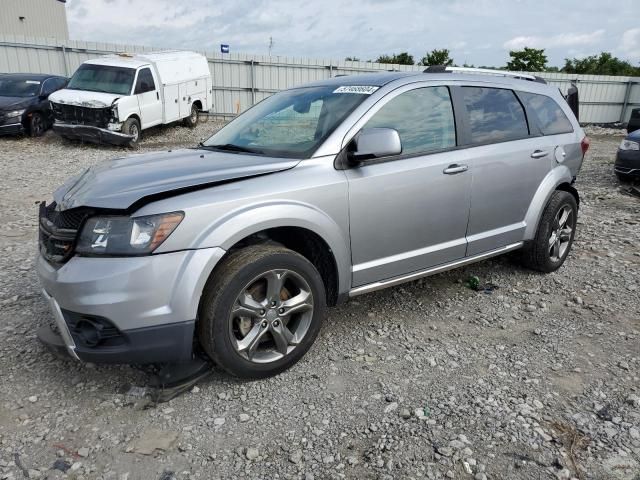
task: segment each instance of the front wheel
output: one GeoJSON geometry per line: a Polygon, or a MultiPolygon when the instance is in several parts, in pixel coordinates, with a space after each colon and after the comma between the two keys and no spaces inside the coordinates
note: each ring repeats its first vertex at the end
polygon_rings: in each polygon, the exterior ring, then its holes
{"type": "Polygon", "coordinates": [[[523,263],[528,267],[546,273],[554,272],[563,264],[571,248],[574,239],[577,221],[577,215],[578,209],[576,200],[572,194],[564,191],[555,191],[548,203],[542,215],[535,238],[523,250],[523,263]]]}
{"type": "Polygon", "coordinates": [[[322,278],[312,263],[302,256],[284,247],[269,245],[254,245],[231,253],[216,270],[205,288],[200,308],[198,323],[199,342],[216,364],[235,376],[246,378],[263,378],[282,372],[296,363],[308,350],[317,336],[325,314],[326,304],[325,290],[322,278]]]}
{"type": "Polygon", "coordinates": [[[38,137],[43,135],[46,129],[46,124],[43,115],[37,112],[31,114],[29,122],[29,133],[31,137],[38,137]]]}
{"type": "Polygon", "coordinates": [[[128,118],[124,123],[122,127],[122,133],[129,135],[131,135],[131,139],[128,145],[133,146],[137,145],[140,139],[140,122],[135,118],[128,118]]]}

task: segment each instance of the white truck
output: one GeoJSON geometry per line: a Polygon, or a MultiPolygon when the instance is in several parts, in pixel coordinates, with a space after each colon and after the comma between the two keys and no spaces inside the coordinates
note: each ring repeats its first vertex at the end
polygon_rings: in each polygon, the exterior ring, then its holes
{"type": "Polygon", "coordinates": [[[209,111],[212,107],[212,81],[206,57],[197,53],[181,51],[133,54],[125,53],[110,55],[86,61],[76,70],[65,89],[59,90],[49,97],[55,118],[54,131],[66,138],[133,146],[139,141],[142,130],[157,125],[183,120],[187,126],[193,127],[197,124],[199,111],[209,111]]]}

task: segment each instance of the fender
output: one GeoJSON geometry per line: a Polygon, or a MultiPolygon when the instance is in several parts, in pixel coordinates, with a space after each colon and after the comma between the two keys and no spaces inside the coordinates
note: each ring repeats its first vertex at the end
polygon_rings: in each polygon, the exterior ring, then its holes
{"type": "Polygon", "coordinates": [[[349,242],[344,236],[343,230],[330,216],[313,206],[302,202],[277,200],[247,206],[234,210],[219,218],[207,228],[193,241],[192,248],[200,249],[204,248],[217,247],[228,250],[239,241],[249,236],[270,228],[283,227],[297,227],[304,228],[318,235],[328,245],[335,260],[338,272],[338,292],[343,293],[349,291],[351,282],[351,267],[349,242]]]}
{"type": "Polygon", "coordinates": [[[547,204],[554,191],[562,184],[571,184],[573,180],[573,176],[567,166],[563,165],[557,165],[554,169],[549,172],[540,184],[532,200],[525,217],[525,222],[526,226],[524,236],[524,241],[531,240],[535,237],[540,219],[547,204]]]}

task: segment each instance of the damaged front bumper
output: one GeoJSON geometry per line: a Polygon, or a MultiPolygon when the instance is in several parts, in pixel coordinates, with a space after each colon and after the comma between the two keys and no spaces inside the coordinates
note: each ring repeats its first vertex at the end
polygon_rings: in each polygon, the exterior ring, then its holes
{"type": "Polygon", "coordinates": [[[71,139],[87,141],[94,143],[107,143],[117,145],[128,145],[135,136],[107,129],[89,125],[81,125],[56,122],[53,126],[53,130],[60,135],[71,139]]]}

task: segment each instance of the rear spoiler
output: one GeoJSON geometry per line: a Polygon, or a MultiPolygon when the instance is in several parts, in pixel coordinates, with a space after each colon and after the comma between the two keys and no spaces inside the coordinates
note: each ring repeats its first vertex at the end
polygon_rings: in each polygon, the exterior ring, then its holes
{"type": "Polygon", "coordinates": [[[567,91],[565,98],[570,108],[574,114],[577,120],[579,121],[579,98],[578,89],[575,83],[572,81],[571,85],[567,91]]]}

